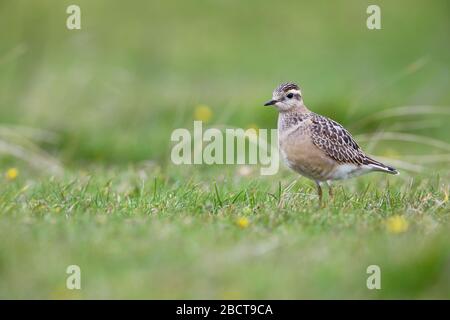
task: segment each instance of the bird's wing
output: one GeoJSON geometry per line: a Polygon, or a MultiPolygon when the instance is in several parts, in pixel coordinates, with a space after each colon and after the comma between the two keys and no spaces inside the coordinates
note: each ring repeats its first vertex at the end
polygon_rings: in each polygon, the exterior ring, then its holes
{"type": "Polygon", "coordinates": [[[340,163],[349,163],[357,165],[362,165],[367,164],[369,158],[364,153],[348,131],[338,123],[332,120],[322,116],[315,114],[312,116],[311,137],[312,141],[315,145],[326,153],[331,158],[340,163]]]}

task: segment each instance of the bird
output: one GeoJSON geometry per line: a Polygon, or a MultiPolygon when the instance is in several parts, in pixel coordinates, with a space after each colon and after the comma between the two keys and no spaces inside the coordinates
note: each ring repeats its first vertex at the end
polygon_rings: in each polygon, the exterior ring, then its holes
{"type": "Polygon", "coordinates": [[[322,185],[327,184],[329,192],[329,197],[333,196],[331,181],[347,179],[371,172],[382,172],[394,175],[400,174],[397,170],[370,157],[363,151],[349,132],[340,123],[309,110],[304,103],[302,93],[298,85],[292,82],[281,83],[273,92],[271,100],[265,103],[264,106],[272,106],[278,110],[278,146],[282,158],[289,168],[303,176],[312,180],[316,183],[320,206],[322,202],[322,185]]]}

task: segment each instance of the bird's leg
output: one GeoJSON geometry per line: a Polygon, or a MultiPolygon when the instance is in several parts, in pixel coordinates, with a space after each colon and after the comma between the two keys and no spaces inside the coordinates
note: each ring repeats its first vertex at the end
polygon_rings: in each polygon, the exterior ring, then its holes
{"type": "Polygon", "coordinates": [[[329,196],[331,199],[334,195],[331,183],[328,181],[326,182],[329,189],[329,196]]]}
{"type": "Polygon", "coordinates": [[[322,204],[322,189],[319,182],[317,180],[316,182],[318,195],[319,197],[319,205],[321,208],[322,204]]]}

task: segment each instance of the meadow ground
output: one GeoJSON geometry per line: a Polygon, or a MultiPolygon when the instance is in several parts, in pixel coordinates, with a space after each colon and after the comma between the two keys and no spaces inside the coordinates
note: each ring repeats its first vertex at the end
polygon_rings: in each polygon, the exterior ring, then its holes
{"type": "Polygon", "coordinates": [[[295,183],[292,177],[276,178],[262,178],[253,175],[241,177],[232,173],[221,176],[204,176],[201,172],[161,174],[149,179],[143,178],[149,170],[131,168],[123,170],[76,172],[59,181],[15,181],[1,194],[0,251],[0,267],[2,278],[1,297],[26,298],[214,298],[222,299],[263,298],[449,298],[450,239],[448,187],[440,177],[391,178],[367,177],[339,188],[325,208],[318,208],[313,184],[295,183]],[[82,271],[82,290],[66,290],[66,267],[72,264],[79,265],[82,271]],[[368,265],[379,265],[382,273],[382,290],[368,290],[366,285],[368,265]]]}
{"type": "Polygon", "coordinates": [[[448,165],[450,161],[449,18],[448,1],[436,1],[432,7],[427,1],[381,1],[383,30],[370,31],[365,27],[366,1],[310,2],[233,1],[188,3],[184,1],[136,2],[133,6],[117,1],[78,1],[82,11],[82,30],[70,31],[65,28],[65,1],[48,0],[37,3],[26,1],[0,1],[0,29],[6,30],[0,43],[0,228],[0,298],[224,298],[450,298],[450,218],[448,165]],[[208,127],[275,128],[277,112],[262,106],[278,83],[289,80],[301,83],[305,102],[312,110],[338,120],[349,129],[367,152],[400,169],[400,176],[388,176],[376,173],[337,184],[334,199],[325,198],[326,206],[318,208],[314,185],[283,168],[274,176],[260,176],[258,166],[175,166],[170,162],[171,132],[180,127],[191,129],[193,120],[203,120],[208,127]],[[82,290],[66,289],[66,267],[73,264],[81,266],[82,290]],[[381,270],[381,290],[367,290],[367,266],[378,265],[381,270]],[[273,11],[282,13],[283,19],[274,19],[273,11]]]}

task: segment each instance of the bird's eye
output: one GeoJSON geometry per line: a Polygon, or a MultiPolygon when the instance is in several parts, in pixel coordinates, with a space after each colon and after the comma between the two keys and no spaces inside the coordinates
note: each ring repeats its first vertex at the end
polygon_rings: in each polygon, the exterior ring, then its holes
{"type": "Polygon", "coordinates": [[[293,94],[293,93],[289,93],[287,96],[287,98],[291,99],[291,97],[292,99],[294,95],[293,94]]]}

